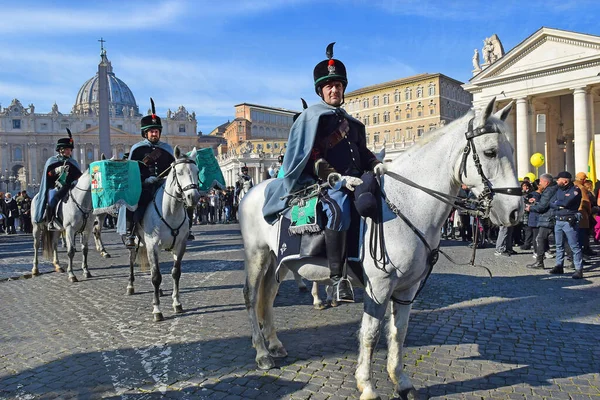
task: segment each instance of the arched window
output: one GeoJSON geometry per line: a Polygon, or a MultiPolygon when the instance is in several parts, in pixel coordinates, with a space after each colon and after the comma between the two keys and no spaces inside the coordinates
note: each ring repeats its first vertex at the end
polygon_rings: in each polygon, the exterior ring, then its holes
{"type": "Polygon", "coordinates": [[[429,87],[428,91],[429,89],[429,96],[434,96],[435,94],[435,85],[434,83],[430,83],[429,87]]]}
{"type": "Polygon", "coordinates": [[[406,88],[405,91],[405,100],[411,100],[412,98],[412,90],[410,88],[406,88]]]}
{"type": "Polygon", "coordinates": [[[374,107],[379,105],[379,96],[373,96],[373,105],[374,107]]]}
{"type": "Polygon", "coordinates": [[[383,104],[385,105],[389,104],[389,94],[385,94],[383,97],[383,104]]]}
{"type": "Polygon", "coordinates": [[[394,101],[396,102],[400,102],[400,93],[398,89],[396,89],[394,93],[394,101]]]}
{"type": "Polygon", "coordinates": [[[369,102],[368,98],[364,98],[363,101],[363,109],[369,108],[369,102]]]}
{"type": "Polygon", "coordinates": [[[422,98],[423,96],[423,88],[422,86],[418,86],[416,92],[417,98],[422,98]]]}

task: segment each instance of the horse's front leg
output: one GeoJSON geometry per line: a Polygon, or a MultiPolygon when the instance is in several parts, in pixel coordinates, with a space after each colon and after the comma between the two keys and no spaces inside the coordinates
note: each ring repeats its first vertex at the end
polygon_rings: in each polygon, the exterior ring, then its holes
{"type": "Polygon", "coordinates": [[[311,294],[313,298],[313,308],[317,310],[322,310],[326,307],[325,306],[319,296],[318,287],[318,286],[317,282],[313,282],[311,293],[311,294]]]}
{"type": "Polygon", "coordinates": [[[129,271],[129,279],[126,292],[127,295],[132,295],[135,293],[134,286],[135,277],[134,274],[134,267],[138,250],[134,248],[133,248],[129,250],[129,262],[130,266],[129,271]]]}
{"type": "Polygon", "coordinates": [[[88,268],[88,259],[89,237],[89,230],[83,232],[81,237],[82,243],[81,241],[82,261],[82,267],[84,278],[91,278],[92,276],[88,268]]]}
{"type": "Polygon", "coordinates": [[[67,246],[68,263],[67,268],[68,280],[71,282],[79,282],[73,271],[73,260],[75,252],[75,232],[72,227],[68,226],[65,230],[65,239],[67,246]]]}
{"type": "Polygon", "coordinates": [[[334,295],[334,290],[333,286],[329,285],[327,285],[325,290],[326,292],[326,300],[327,304],[331,305],[331,307],[337,307],[339,304],[337,300],[334,295]]]}
{"type": "Polygon", "coordinates": [[[186,243],[184,240],[177,253],[174,257],[174,262],[171,273],[173,281],[173,294],[172,292],[173,308],[175,313],[183,313],[183,308],[180,302],[179,282],[181,275],[181,264],[183,256],[185,252],[186,247],[186,243]]]}
{"type": "MultiPolygon", "coordinates": [[[[359,336],[359,352],[358,363],[355,375],[358,389],[361,393],[360,399],[365,400],[378,399],[372,379],[372,369],[371,367],[373,355],[380,336],[383,321],[389,299],[389,294],[381,291],[376,291],[378,302],[374,301],[369,295],[365,295],[364,306],[364,311],[359,336]]],[[[371,293],[369,289],[365,289],[365,293],[371,293]]]]}
{"type": "Polygon", "coordinates": [[[162,312],[160,310],[160,287],[162,280],[159,263],[159,255],[158,253],[159,249],[157,245],[153,245],[146,248],[147,252],[148,259],[151,269],[151,279],[153,286],[154,290],[153,297],[153,314],[155,322],[163,321],[164,319],[162,312]]]}
{"type": "Polygon", "coordinates": [[[101,237],[101,233],[103,225],[107,215],[106,214],[102,214],[98,216],[97,215],[93,230],[93,235],[95,243],[96,250],[100,253],[102,257],[107,258],[111,258],[110,254],[106,250],[103,244],[101,237]]]}
{"type": "Polygon", "coordinates": [[[391,314],[388,327],[388,357],[387,368],[389,376],[395,386],[395,390],[400,399],[418,399],[418,394],[408,376],[403,370],[403,345],[407,331],[411,305],[398,304],[391,301],[391,314]]]}

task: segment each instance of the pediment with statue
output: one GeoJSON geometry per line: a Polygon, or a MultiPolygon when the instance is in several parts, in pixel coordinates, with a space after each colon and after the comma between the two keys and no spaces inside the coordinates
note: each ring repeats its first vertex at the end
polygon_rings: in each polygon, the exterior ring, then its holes
{"type": "Polygon", "coordinates": [[[556,73],[563,72],[567,70],[580,69],[598,62],[600,58],[600,36],[584,34],[549,28],[542,28],[516,46],[498,60],[493,60],[492,64],[485,68],[481,65],[482,70],[469,81],[474,84],[490,79],[515,78],[526,75],[538,75],[546,73],[556,73]]]}

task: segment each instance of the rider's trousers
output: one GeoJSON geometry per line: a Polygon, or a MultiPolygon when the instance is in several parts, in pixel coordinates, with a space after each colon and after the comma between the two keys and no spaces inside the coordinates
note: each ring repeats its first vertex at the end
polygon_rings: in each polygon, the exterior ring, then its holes
{"type": "Polygon", "coordinates": [[[351,196],[346,189],[334,190],[336,189],[326,189],[323,194],[321,201],[322,201],[323,209],[327,218],[326,228],[331,230],[340,231],[346,231],[349,229],[351,221],[351,196]]]}

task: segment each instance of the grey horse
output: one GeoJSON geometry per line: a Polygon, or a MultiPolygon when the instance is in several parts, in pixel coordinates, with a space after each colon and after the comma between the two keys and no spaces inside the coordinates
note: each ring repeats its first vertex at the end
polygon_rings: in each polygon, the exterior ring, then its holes
{"type": "MultiPolygon", "coordinates": [[[[389,205],[384,205],[383,235],[387,244],[386,258],[388,262],[384,271],[370,256],[363,261],[365,282],[364,312],[360,328],[358,365],[355,375],[361,399],[378,399],[372,376],[372,357],[381,332],[387,308],[391,305],[391,315],[389,320],[387,370],[401,398],[414,398],[418,395],[407,374],[403,371],[402,348],[407,331],[411,302],[430,269],[427,261],[430,253],[426,246],[389,205]]],[[[421,183],[426,176],[429,187],[447,195],[457,195],[462,181],[478,196],[486,187],[479,172],[484,173],[492,187],[514,189],[518,184],[514,166],[512,146],[507,139],[508,126],[504,123],[512,104],[494,114],[495,99],[489,103],[484,112],[476,113],[472,110],[459,119],[430,133],[417,144],[390,163],[388,171],[421,183]],[[470,128],[478,134],[471,140],[480,157],[480,170],[471,157],[466,159],[464,173],[460,173],[464,149],[467,144],[466,133],[470,128]]],[[[287,352],[276,333],[273,303],[279,284],[276,279],[274,255],[278,248],[278,223],[271,225],[264,220],[261,212],[267,182],[263,182],[252,189],[244,198],[239,208],[241,230],[244,246],[246,280],[244,290],[245,301],[251,324],[252,343],[257,352],[256,361],[260,369],[269,369],[275,366],[274,358],[287,356],[287,352]]],[[[382,187],[391,205],[397,205],[433,250],[439,246],[441,228],[451,207],[421,191],[393,179],[391,175],[382,177],[382,187]]],[[[496,225],[513,225],[517,223],[523,211],[522,198],[497,192],[492,195],[490,217],[496,225]]],[[[314,282],[330,284],[326,259],[311,258],[288,262],[282,266],[281,277],[289,269],[314,282]]],[[[365,237],[369,237],[372,224],[367,223],[365,237]]],[[[351,276],[351,280],[357,285],[358,280],[351,276]]]]}

